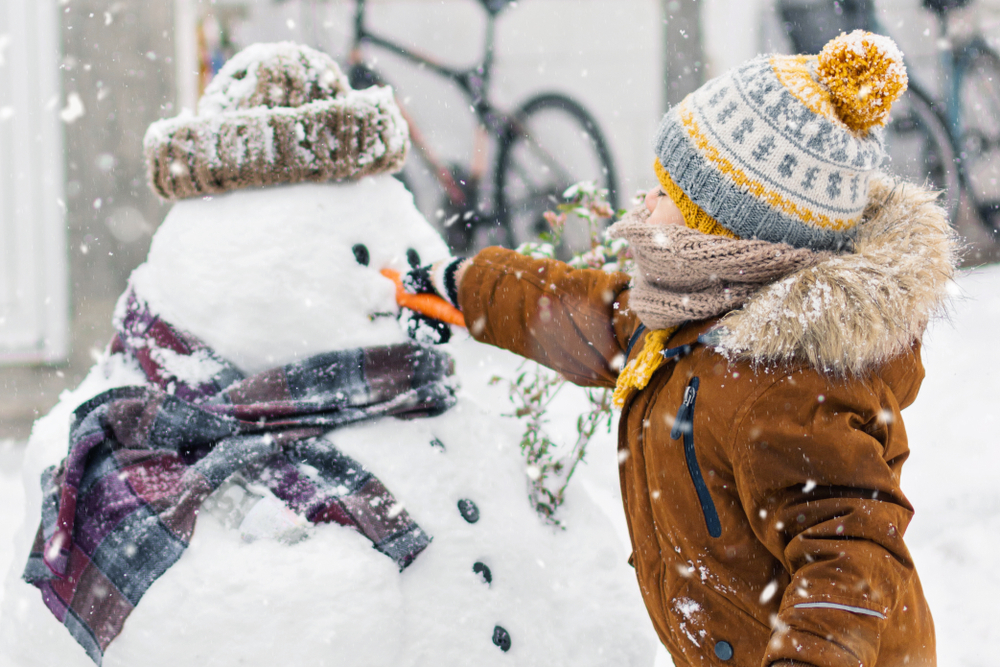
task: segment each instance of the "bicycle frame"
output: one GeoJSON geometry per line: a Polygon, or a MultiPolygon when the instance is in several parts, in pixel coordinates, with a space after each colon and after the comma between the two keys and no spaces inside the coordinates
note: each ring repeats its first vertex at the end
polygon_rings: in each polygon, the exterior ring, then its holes
{"type": "MultiPolygon", "coordinates": [[[[950,85],[944,96],[946,124],[953,139],[959,135],[961,122],[959,104],[960,79],[955,56],[951,48],[940,50],[940,61],[943,75],[950,85]]],[[[948,40],[948,14],[939,14],[939,31],[938,36],[939,40],[948,40]]]]}
{"type": "MultiPolygon", "coordinates": [[[[996,53],[980,33],[953,43],[949,36],[949,22],[951,10],[959,8],[950,4],[942,9],[936,9],[925,2],[925,7],[933,12],[938,22],[938,41],[942,45],[939,61],[944,82],[939,95],[935,96],[928,94],[927,89],[911,74],[910,88],[930,106],[929,111],[937,117],[949,143],[954,157],[954,168],[960,190],[966,194],[980,220],[994,236],[1000,233],[1000,200],[986,196],[977,188],[974,179],[974,170],[984,163],[978,163],[975,149],[970,148],[967,140],[969,136],[971,111],[963,104],[962,93],[968,76],[972,73],[977,59],[984,55],[996,59],[996,53]]],[[[874,29],[885,34],[872,8],[870,20],[874,29]]]]}
{"type": "MultiPolygon", "coordinates": [[[[952,136],[957,153],[961,155],[962,146],[960,146],[964,128],[963,105],[961,98],[961,91],[964,80],[970,68],[975,55],[980,52],[988,52],[993,51],[987,41],[977,34],[976,36],[964,42],[957,48],[953,46],[942,51],[941,56],[942,68],[950,84],[944,98],[946,120],[949,132],[952,136]]],[[[942,17],[941,38],[946,40],[947,26],[947,17],[942,17]]]]}
{"type": "MultiPolygon", "coordinates": [[[[932,109],[946,128],[956,155],[962,155],[959,144],[962,130],[961,104],[959,99],[962,77],[964,69],[953,48],[950,47],[941,51],[940,60],[944,77],[950,83],[942,98],[929,94],[927,89],[913,74],[913,68],[908,67],[911,86],[926,98],[936,108],[932,109]]],[[[868,19],[874,32],[885,35],[889,34],[877,18],[873,2],[868,19]]],[[[948,27],[948,14],[938,14],[939,22],[939,39],[947,39],[948,27]]],[[[960,161],[956,166],[963,188],[967,186],[965,171],[960,161]]]]}
{"type": "MultiPolygon", "coordinates": [[[[350,55],[351,65],[364,65],[360,48],[367,44],[378,47],[396,55],[408,62],[431,71],[456,84],[470,103],[470,107],[479,122],[474,140],[474,151],[469,170],[469,181],[458,181],[452,169],[435,155],[404,108],[400,105],[402,112],[410,127],[411,141],[427,164],[433,169],[452,209],[465,209],[466,215],[478,199],[478,185],[487,173],[487,146],[491,136],[498,142],[502,142],[515,130],[522,131],[518,117],[498,110],[487,99],[494,63],[496,11],[487,11],[487,17],[484,53],[479,63],[467,68],[456,68],[441,63],[432,57],[400,44],[370,30],[366,23],[366,0],[355,0],[354,27],[354,40],[350,55]]],[[[562,171],[557,160],[546,151],[534,145],[535,152],[557,172],[562,171]]],[[[496,207],[496,192],[492,204],[496,207]]]]}
{"type": "MultiPolygon", "coordinates": [[[[496,111],[486,99],[494,62],[495,28],[495,16],[489,13],[486,27],[485,52],[479,64],[465,69],[455,68],[441,63],[429,56],[418,52],[371,31],[366,24],[366,0],[355,0],[354,37],[350,58],[353,65],[362,62],[360,47],[366,43],[386,50],[421,68],[426,68],[456,84],[468,100],[481,126],[476,132],[474,156],[483,156],[473,160],[469,176],[478,182],[486,173],[485,150],[490,134],[497,138],[501,137],[509,121],[507,116],[496,111]]],[[[450,168],[440,160],[424,139],[413,120],[401,105],[401,109],[410,127],[411,140],[434,171],[449,200],[456,206],[465,207],[469,204],[467,190],[458,183],[450,168]]]]}
{"type": "Polygon", "coordinates": [[[465,69],[454,68],[443,64],[431,57],[392,41],[371,31],[366,24],[366,0],[355,0],[355,36],[352,58],[360,58],[356,51],[363,43],[371,44],[391,52],[416,65],[428,68],[432,71],[454,82],[465,94],[481,123],[498,134],[503,128],[506,117],[502,114],[498,114],[486,99],[494,62],[495,28],[495,18],[491,14],[487,19],[484,56],[479,64],[465,69]]]}

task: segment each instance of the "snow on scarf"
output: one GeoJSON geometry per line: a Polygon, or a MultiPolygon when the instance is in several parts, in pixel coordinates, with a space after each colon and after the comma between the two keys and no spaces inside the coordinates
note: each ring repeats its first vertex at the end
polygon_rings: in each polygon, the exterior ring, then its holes
{"type": "Polygon", "coordinates": [[[410,344],[330,352],[246,378],[198,340],[155,317],[132,293],[111,352],[134,355],[152,385],[115,388],[81,405],[74,413],[67,459],[43,473],[42,519],[23,578],[41,589],[44,602],[97,664],[148,587],[181,557],[190,540],[201,501],[236,471],[267,487],[288,506],[314,523],[334,522],[357,529],[403,569],[431,542],[377,478],[320,436],[333,428],[383,416],[410,418],[440,414],[455,404],[452,359],[442,352],[410,344]]]}

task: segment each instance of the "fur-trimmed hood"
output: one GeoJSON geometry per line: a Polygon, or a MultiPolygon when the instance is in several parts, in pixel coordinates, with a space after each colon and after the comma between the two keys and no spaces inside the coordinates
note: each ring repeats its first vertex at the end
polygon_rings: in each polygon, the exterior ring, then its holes
{"type": "Polygon", "coordinates": [[[881,177],[873,180],[863,222],[858,225],[853,251],[835,255],[810,268],[798,271],[759,291],[739,309],[724,315],[709,337],[717,350],[730,357],[762,364],[805,363],[821,371],[835,375],[862,374],[910,348],[914,341],[920,339],[931,317],[943,311],[958,258],[957,239],[933,190],[881,177]]]}

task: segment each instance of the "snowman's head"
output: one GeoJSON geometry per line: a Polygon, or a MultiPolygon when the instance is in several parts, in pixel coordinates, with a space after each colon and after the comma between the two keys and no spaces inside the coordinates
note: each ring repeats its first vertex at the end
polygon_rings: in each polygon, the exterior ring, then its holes
{"type": "Polygon", "coordinates": [[[401,168],[409,146],[408,129],[389,88],[376,87],[355,92],[335,62],[326,54],[289,42],[253,45],[233,57],[210,83],[195,115],[189,112],[152,124],[144,141],[151,185],[162,198],[177,202],[154,237],[147,262],[133,273],[132,286],[160,317],[198,337],[245,371],[254,372],[324,351],[401,342],[407,336],[398,322],[393,283],[379,273],[384,267],[400,271],[448,256],[446,245],[416,210],[411,195],[389,174],[401,168]]]}
{"type": "Polygon", "coordinates": [[[242,191],[176,203],[153,240],[147,262],[136,270],[131,281],[138,294],[165,320],[194,334],[245,371],[254,372],[332,349],[389,344],[407,340],[398,318],[394,284],[379,271],[387,267],[403,272],[414,266],[448,257],[446,244],[415,208],[411,194],[393,176],[383,175],[354,182],[327,184],[304,184],[242,191]]]}

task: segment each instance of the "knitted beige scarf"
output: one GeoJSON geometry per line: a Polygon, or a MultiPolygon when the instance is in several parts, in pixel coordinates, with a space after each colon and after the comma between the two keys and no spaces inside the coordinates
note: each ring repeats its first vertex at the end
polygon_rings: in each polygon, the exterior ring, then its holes
{"type": "Polygon", "coordinates": [[[756,240],[743,240],[705,234],[682,225],[648,224],[649,211],[642,205],[632,211],[608,230],[609,237],[628,240],[636,267],[630,297],[630,306],[650,331],[640,352],[620,373],[613,398],[614,405],[621,408],[633,390],[644,388],[664,360],[661,353],[668,340],[682,323],[710,318],[739,308],[759,289],[801,269],[814,265],[831,254],[802,248],[756,240]]]}
{"type": "Polygon", "coordinates": [[[630,305],[649,329],[658,330],[719,315],[738,308],[762,287],[796,271],[814,265],[831,254],[788,245],[755,240],[742,240],[704,234],[681,225],[648,224],[649,211],[643,206],[632,211],[608,230],[609,236],[628,240],[637,267],[630,296],[630,305]]]}

